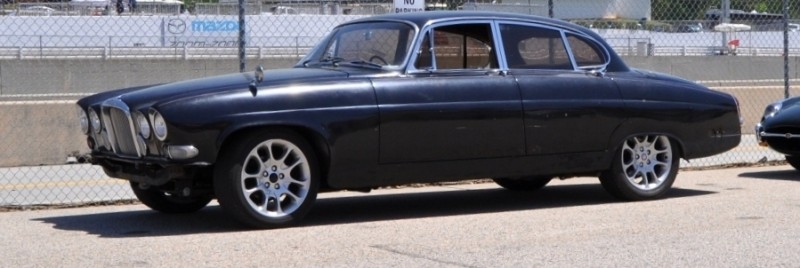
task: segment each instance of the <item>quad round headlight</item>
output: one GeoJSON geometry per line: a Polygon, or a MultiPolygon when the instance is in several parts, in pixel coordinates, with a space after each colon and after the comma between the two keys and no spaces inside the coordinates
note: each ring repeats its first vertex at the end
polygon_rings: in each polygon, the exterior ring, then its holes
{"type": "Polygon", "coordinates": [[[156,137],[157,138],[162,141],[164,141],[167,137],[167,125],[163,117],[159,112],[155,110],[151,110],[150,113],[151,119],[153,126],[153,132],[156,137]]]}
{"type": "Polygon", "coordinates": [[[101,129],[101,124],[100,119],[98,115],[94,110],[90,108],[89,111],[89,121],[91,126],[95,133],[100,133],[101,129]]]}
{"type": "Polygon", "coordinates": [[[151,128],[146,116],[139,112],[136,112],[134,115],[138,128],[140,135],[145,139],[149,139],[151,134],[151,128]]]}
{"type": "Polygon", "coordinates": [[[79,106],[77,106],[77,111],[80,124],[81,131],[85,134],[89,134],[89,121],[88,116],[85,111],[79,106]]]}

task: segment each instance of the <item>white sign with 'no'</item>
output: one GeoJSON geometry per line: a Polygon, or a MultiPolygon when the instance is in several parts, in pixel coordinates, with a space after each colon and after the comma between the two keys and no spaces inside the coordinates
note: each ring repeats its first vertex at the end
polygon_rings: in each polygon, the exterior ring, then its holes
{"type": "Polygon", "coordinates": [[[424,11],[425,7],[425,0],[394,0],[394,13],[418,12],[424,11]]]}

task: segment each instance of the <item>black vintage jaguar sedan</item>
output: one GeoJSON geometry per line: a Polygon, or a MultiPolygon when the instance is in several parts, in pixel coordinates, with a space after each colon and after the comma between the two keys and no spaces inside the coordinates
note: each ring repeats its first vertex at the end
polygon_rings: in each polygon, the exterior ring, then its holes
{"type": "Polygon", "coordinates": [[[585,175],[597,176],[610,194],[629,201],[663,197],[675,180],[681,158],[690,159],[714,155],[735,147],[740,142],[740,120],[736,98],[675,77],[629,68],[599,35],[586,28],[561,21],[525,15],[479,12],[423,12],[366,17],[337,26],[292,69],[239,73],[188,81],[108,91],[79,100],[81,128],[87,137],[93,163],[101,166],[109,176],[129,180],[135,195],[149,208],[168,213],[186,213],[201,209],[214,198],[235,218],[253,227],[276,227],[294,224],[309,212],[320,190],[367,190],[380,186],[484,178],[491,178],[506,189],[529,191],[544,187],[552,178],[585,175]]]}
{"type": "Polygon", "coordinates": [[[800,170],[800,130],[800,97],[794,97],[775,102],[766,107],[760,122],[755,127],[756,138],[758,139],[759,145],[766,146],[784,155],[788,163],[797,170],[800,170]]]}

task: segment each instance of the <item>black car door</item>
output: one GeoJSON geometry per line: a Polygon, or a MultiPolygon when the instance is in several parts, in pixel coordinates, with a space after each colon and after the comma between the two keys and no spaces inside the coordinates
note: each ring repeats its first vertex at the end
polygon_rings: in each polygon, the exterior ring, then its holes
{"type": "Polygon", "coordinates": [[[498,69],[497,54],[492,36],[491,22],[468,24],[455,24],[433,28],[419,47],[420,52],[414,68],[405,75],[398,77],[377,78],[373,80],[380,112],[380,163],[392,163],[471,159],[517,156],[525,155],[521,105],[519,91],[514,80],[498,69]]]}
{"type": "Polygon", "coordinates": [[[587,152],[605,150],[611,134],[624,118],[619,91],[614,81],[603,76],[601,72],[593,72],[582,69],[583,66],[602,66],[607,61],[598,44],[586,38],[543,26],[518,24],[500,24],[500,31],[504,45],[504,50],[509,71],[518,81],[523,101],[526,147],[527,155],[587,152]]]}

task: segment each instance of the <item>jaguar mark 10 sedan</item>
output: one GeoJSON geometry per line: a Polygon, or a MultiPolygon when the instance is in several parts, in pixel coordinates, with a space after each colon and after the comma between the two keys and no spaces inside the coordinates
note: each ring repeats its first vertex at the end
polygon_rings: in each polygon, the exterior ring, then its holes
{"type": "Polygon", "coordinates": [[[680,160],[711,156],[735,147],[740,141],[740,120],[736,98],[686,80],[628,67],[599,35],[588,29],[559,20],[523,15],[481,12],[423,12],[377,16],[350,21],[336,27],[292,68],[232,74],[187,81],[108,91],[79,100],[81,126],[91,150],[91,163],[101,166],[109,176],[128,180],[140,201],[158,212],[183,213],[198,211],[216,197],[224,210],[243,223],[255,227],[278,227],[295,224],[309,212],[319,192],[333,190],[367,190],[383,186],[487,178],[510,190],[531,191],[544,187],[552,178],[594,175],[611,195],[626,200],[643,200],[663,197],[675,180],[680,160]]]}

